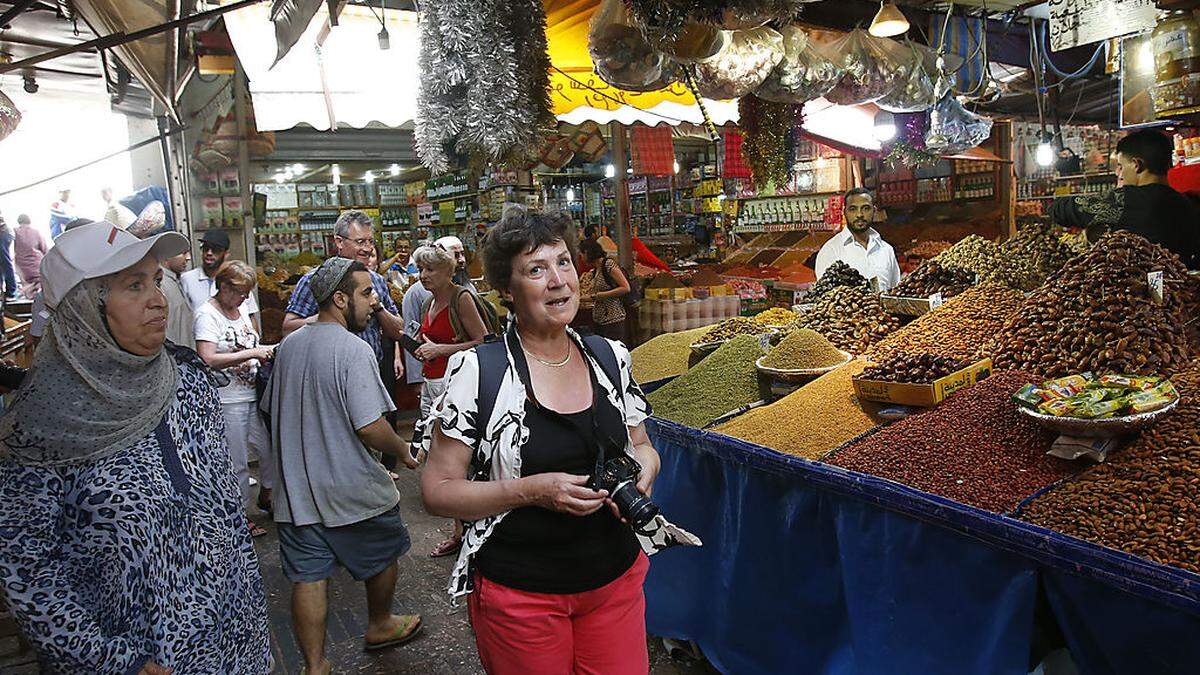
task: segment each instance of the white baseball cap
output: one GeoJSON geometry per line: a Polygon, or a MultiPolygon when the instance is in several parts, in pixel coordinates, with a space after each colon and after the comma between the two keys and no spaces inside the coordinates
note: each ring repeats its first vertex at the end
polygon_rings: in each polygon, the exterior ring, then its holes
{"type": "Polygon", "coordinates": [[[191,249],[189,240],[180,233],[172,231],[141,239],[107,222],[99,221],[80,226],[65,232],[56,239],[53,247],[42,259],[40,270],[44,301],[47,307],[54,309],[66,294],[82,281],[119,272],[136,264],[149,254],[162,261],[191,249]]]}

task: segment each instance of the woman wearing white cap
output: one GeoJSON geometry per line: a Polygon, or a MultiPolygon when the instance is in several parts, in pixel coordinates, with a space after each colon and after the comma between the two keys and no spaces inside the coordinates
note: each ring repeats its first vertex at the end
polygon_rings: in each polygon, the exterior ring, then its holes
{"type": "Polygon", "coordinates": [[[63,233],[43,261],[41,271],[46,305],[54,311],[46,334],[12,405],[0,419],[0,583],[9,605],[47,672],[94,673],[265,673],[271,667],[264,590],[224,439],[221,406],[210,378],[215,377],[191,350],[164,346],[167,304],[158,286],[160,261],[189,249],[188,239],[172,231],[142,240],[101,221],[63,233]]]}

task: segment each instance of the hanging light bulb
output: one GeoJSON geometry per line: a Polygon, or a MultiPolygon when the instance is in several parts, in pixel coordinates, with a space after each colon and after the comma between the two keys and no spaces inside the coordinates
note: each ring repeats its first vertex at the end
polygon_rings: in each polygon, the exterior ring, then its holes
{"type": "Polygon", "coordinates": [[[885,110],[881,110],[874,116],[874,122],[873,135],[879,142],[888,142],[895,138],[897,133],[894,114],[885,110]]]}
{"type": "Polygon", "coordinates": [[[392,176],[397,176],[401,173],[401,168],[398,163],[394,163],[389,167],[389,171],[392,176]]]}
{"type": "Polygon", "coordinates": [[[302,174],[305,170],[305,165],[301,163],[294,163],[291,168],[294,174],[298,175],[302,174]]]}
{"type": "Polygon", "coordinates": [[[673,162],[673,173],[678,175],[681,169],[679,162],[677,160],[673,162]]]}
{"type": "Polygon", "coordinates": [[[286,177],[281,173],[277,173],[273,176],[274,182],[281,184],[286,181],[286,177]]]}
{"type": "Polygon", "coordinates": [[[285,167],[282,173],[286,179],[292,179],[295,175],[290,167],[285,167]]]}
{"type": "Polygon", "coordinates": [[[571,202],[575,201],[575,192],[573,188],[568,188],[566,192],[566,198],[567,202],[571,202]]]}
{"type": "Polygon", "coordinates": [[[366,183],[374,183],[375,177],[372,171],[368,170],[364,174],[363,178],[366,183]]]}
{"type": "Polygon", "coordinates": [[[1035,155],[1035,159],[1037,164],[1042,167],[1048,167],[1053,164],[1055,154],[1051,135],[1046,132],[1042,132],[1040,141],[1036,148],[1035,155]]]}
{"type": "Polygon", "coordinates": [[[341,179],[341,172],[339,164],[332,164],[332,181],[335,186],[340,185],[341,179]]]}
{"type": "Polygon", "coordinates": [[[608,164],[605,169],[605,178],[611,178],[615,177],[615,166],[612,164],[608,164]]]}
{"type": "Polygon", "coordinates": [[[869,34],[876,37],[893,37],[907,32],[910,27],[908,20],[894,2],[887,0],[886,2],[882,1],[880,8],[873,19],[868,30],[869,34]]]}

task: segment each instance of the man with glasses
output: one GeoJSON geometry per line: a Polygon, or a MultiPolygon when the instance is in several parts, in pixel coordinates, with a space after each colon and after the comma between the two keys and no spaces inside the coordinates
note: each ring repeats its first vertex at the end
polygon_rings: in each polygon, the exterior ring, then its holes
{"type": "MultiPolygon", "coordinates": [[[[179,284],[194,313],[217,293],[214,277],[221,266],[228,258],[230,243],[229,235],[224,230],[208,230],[200,237],[201,251],[201,266],[185,272],[179,276],[179,284]]],[[[250,294],[240,307],[252,317],[260,311],[254,295],[250,294]]]]}
{"type": "MultiPolygon", "coordinates": [[[[383,336],[398,341],[404,332],[404,324],[390,295],[386,279],[373,270],[369,270],[377,298],[377,304],[372,307],[372,315],[365,328],[356,334],[370,345],[378,361],[384,361],[383,336]]],[[[334,236],[336,256],[358,261],[367,265],[375,249],[372,220],[363,211],[350,210],[342,213],[336,221],[334,236]]],[[[282,332],[285,337],[305,325],[316,321],[319,308],[309,285],[315,270],[301,278],[297,283],[289,300],[282,326],[282,332]]]]}

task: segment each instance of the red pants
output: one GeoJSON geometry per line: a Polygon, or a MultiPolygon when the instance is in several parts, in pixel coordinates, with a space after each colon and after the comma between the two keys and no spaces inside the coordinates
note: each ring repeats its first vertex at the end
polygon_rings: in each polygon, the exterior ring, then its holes
{"type": "Polygon", "coordinates": [[[474,592],[469,596],[469,611],[482,664],[490,675],[645,675],[649,669],[645,627],[645,604],[643,585],[650,562],[644,554],[639,554],[633,565],[619,578],[600,588],[583,593],[559,595],[521,591],[491,582],[477,575],[474,592]]]}

